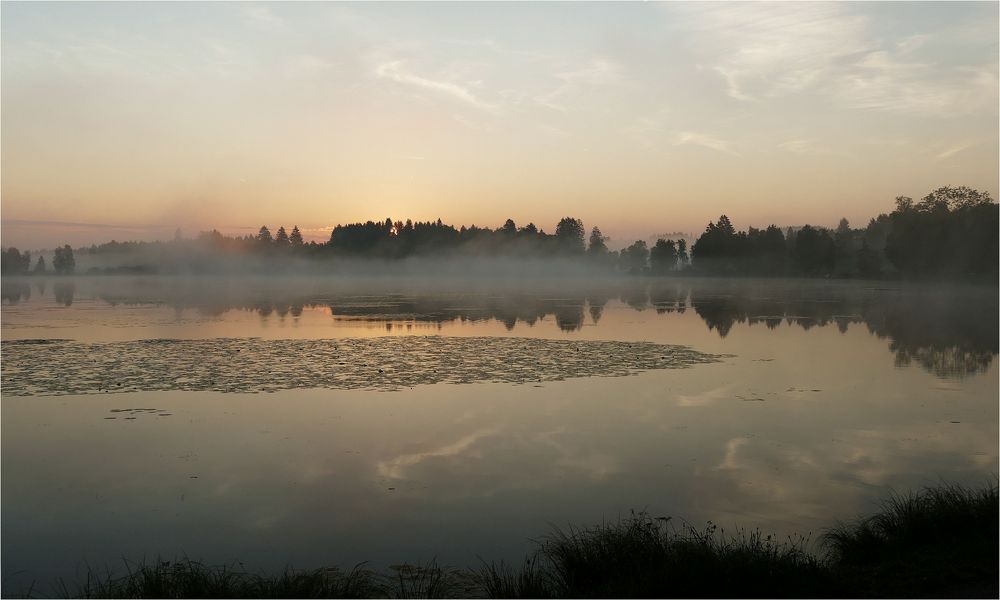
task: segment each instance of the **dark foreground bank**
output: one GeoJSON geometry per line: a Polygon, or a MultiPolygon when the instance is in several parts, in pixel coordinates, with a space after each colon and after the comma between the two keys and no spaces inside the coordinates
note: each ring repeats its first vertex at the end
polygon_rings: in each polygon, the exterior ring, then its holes
{"type": "Polygon", "coordinates": [[[433,564],[400,566],[379,574],[360,565],[350,569],[287,570],[275,576],[248,572],[240,565],[210,566],[191,560],[126,563],[118,573],[91,571],[86,581],[33,587],[23,594],[28,597],[147,598],[356,598],[379,597],[418,598],[481,597],[499,598],[628,597],[998,597],[998,494],[996,484],[979,489],[943,485],[915,493],[889,496],[876,515],[830,527],[818,541],[819,553],[808,551],[808,538],[779,541],[758,531],[725,532],[710,523],[703,530],[640,512],[618,522],[585,529],[555,530],[538,542],[538,550],[521,564],[485,563],[476,570],[459,570],[433,564]]]}

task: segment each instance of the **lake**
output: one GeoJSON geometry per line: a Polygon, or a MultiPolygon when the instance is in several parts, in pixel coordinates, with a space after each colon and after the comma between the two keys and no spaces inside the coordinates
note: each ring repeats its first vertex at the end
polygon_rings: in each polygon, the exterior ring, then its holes
{"type": "Polygon", "coordinates": [[[3,592],[84,576],[87,566],[119,568],[121,559],[183,557],[268,570],[368,563],[375,567],[432,560],[461,567],[495,559],[518,561],[551,526],[590,525],[641,510],[700,525],[710,520],[728,531],[738,527],[816,538],[829,524],[874,510],[884,496],[946,481],[974,485],[996,481],[998,469],[998,303],[996,286],[788,280],[646,279],[499,282],[419,279],[329,281],[301,278],[178,278],[164,277],[5,278],[3,282],[2,501],[3,592]]]}

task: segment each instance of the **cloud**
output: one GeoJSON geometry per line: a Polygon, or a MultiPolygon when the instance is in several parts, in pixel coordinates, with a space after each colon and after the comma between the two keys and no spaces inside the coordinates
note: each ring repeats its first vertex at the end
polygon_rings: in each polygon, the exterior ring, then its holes
{"type": "Polygon", "coordinates": [[[664,140],[664,133],[667,129],[667,124],[672,115],[672,107],[664,104],[651,113],[638,117],[631,123],[618,129],[618,132],[631,138],[647,150],[657,147],[664,140]]]}
{"type": "Polygon", "coordinates": [[[694,406],[705,406],[713,404],[721,400],[730,399],[734,396],[732,392],[735,386],[731,383],[693,395],[679,395],[677,399],[677,406],[691,407],[694,406]]]}
{"type": "Polygon", "coordinates": [[[274,14],[268,6],[257,3],[246,9],[245,14],[245,21],[249,27],[260,30],[269,31],[279,31],[287,28],[287,24],[285,20],[274,14]]]}
{"type": "Polygon", "coordinates": [[[559,86],[552,90],[534,97],[535,102],[539,105],[561,111],[567,110],[567,105],[557,100],[570,96],[588,87],[599,87],[617,84],[621,79],[621,66],[607,59],[599,58],[594,59],[576,68],[555,73],[553,77],[561,82],[559,86]]]}
{"type": "Polygon", "coordinates": [[[379,475],[392,479],[400,479],[405,478],[408,471],[430,459],[446,459],[458,456],[468,451],[474,445],[483,438],[497,434],[494,428],[485,428],[464,436],[455,442],[425,451],[407,454],[402,454],[391,459],[379,462],[376,467],[379,475]]]}
{"type": "Polygon", "coordinates": [[[568,84],[603,85],[608,85],[618,82],[620,78],[621,66],[606,59],[594,59],[585,65],[577,69],[556,74],[555,77],[563,81],[568,84]]]}
{"type": "Polygon", "coordinates": [[[717,66],[713,69],[724,78],[727,86],[727,94],[732,98],[743,101],[751,101],[756,99],[744,93],[741,87],[737,71],[721,66],[717,66]]]}
{"type": "Polygon", "coordinates": [[[1,224],[6,225],[47,226],[70,227],[100,229],[148,230],[153,230],[162,229],[169,226],[163,225],[142,224],[122,225],[99,223],[74,222],[50,220],[14,219],[3,219],[1,224]]]}
{"type": "Polygon", "coordinates": [[[936,155],[937,159],[942,161],[962,152],[975,146],[977,144],[971,143],[964,143],[945,150],[936,155]]]}
{"type": "Polygon", "coordinates": [[[797,138],[787,140],[776,145],[780,149],[794,154],[805,155],[819,155],[828,156],[853,157],[852,153],[832,148],[814,139],[797,138]]]}
{"type": "Polygon", "coordinates": [[[741,462],[738,458],[739,449],[750,442],[750,438],[744,437],[737,437],[727,441],[724,456],[720,464],[713,468],[716,470],[735,470],[740,468],[741,462]]]}
{"type": "Polygon", "coordinates": [[[808,154],[814,151],[813,148],[813,143],[811,140],[797,139],[792,139],[778,144],[778,148],[797,154],[808,154]]]}
{"type": "Polygon", "coordinates": [[[931,67],[910,65],[906,69],[883,58],[879,59],[880,64],[867,63],[865,72],[852,77],[843,77],[831,91],[834,98],[847,108],[891,112],[921,116],[959,116],[986,110],[996,110],[998,91],[996,70],[991,68],[960,68],[952,70],[947,79],[935,79],[928,77],[926,71],[931,67]]]}
{"type": "Polygon", "coordinates": [[[704,66],[720,76],[727,96],[741,102],[771,100],[807,92],[826,98],[845,109],[878,111],[923,117],[960,115],[995,109],[998,93],[996,61],[985,54],[962,52],[963,48],[982,43],[979,39],[967,40],[957,34],[944,31],[933,36],[918,32],[895,41],[876,36],[870,28],[871,20],[855,3],[785,3],[705,4],[675,8],[695,37],[693,43],[706,59],[704,66]],[[922,53],[930,60],[914,60],[922,53]]]}
{"type": "Polygon", "coordinates": [[[710,68],[723,78],[729,96],[742,102],[802,91],[817,82],[836,64],[869,47],[864,35],[865,22],[863,18],[847,14],[837,5],[806,3],[747,4],[697,5],[683,11],[689,22],[687,26],[699,39],[698,44],[705,44],[704,51],[710,58],[710,68]]]}
{"type": "Polygon", "coordinates": [[[495,111],[498,107],[477,97],[466,87],[450,81],[440,81],[427,78],[408,72],[404,69],[402,61],[396,60],[381,63],[376,67],[375,72],[378,77],[391,80],[401,84],[412,86],[433,91],[453,98],[482,110],[489,112],[495,111]]]}
{"type": "Polygon", "coordinates": [[[674,142],[674,146],[687,145],[693,145],[700,146],[735,156],[740,156],[733,148],[733,143],[710,135],[694,132],[686,131],[678,133],[675,137],[674,142]]]}
{"type": "Polygon", "coordinates": [[[299,77],[313,77],[321,74],[336,66],[331,62],[317,55],[307,53],[303,53],[292,56],[285,61],[284,70],[287,75],[299,77]]]}
{"type": "Polygon", "coordinates": [[[497,131],[496,127],[487,122],[471,119],[465,116],[458,114],[453,114],[452,118],[461,125],[475,131],[485,133],[493,133],[497,131]]]}
{"type": "Polygon", "coordinates": [[[929,41],[931,36],[924,34],[914,34],[899,41],[895,44],[896,48],[900,53],[905,54],[915,51],[924,46],[929,41]]]}

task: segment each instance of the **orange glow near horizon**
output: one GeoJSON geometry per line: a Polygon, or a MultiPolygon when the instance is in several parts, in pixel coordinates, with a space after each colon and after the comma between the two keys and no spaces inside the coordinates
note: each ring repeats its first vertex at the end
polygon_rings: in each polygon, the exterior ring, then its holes
{"type": "Polygon", "coordinates": [[[552,232],[560,217],[573,216],[611,236],[613,245],[666,232],[698,232],[724,212],[738,228],[809,223],[832,227],[844,216],[856,227],[891,209],[896,195],[919,197],[942,185],[968,185],[998,195],[998,4],[754,3],[577,4],[115,4],[3,3],[2,10],[2,244],[30,248],[131,239],[170,239],[179,227],[187,235],[214,228],[229,235],[298,224],[306,240],[326,241],[334,224],[390,218],[498,227],[508,218],[552,232]]]}

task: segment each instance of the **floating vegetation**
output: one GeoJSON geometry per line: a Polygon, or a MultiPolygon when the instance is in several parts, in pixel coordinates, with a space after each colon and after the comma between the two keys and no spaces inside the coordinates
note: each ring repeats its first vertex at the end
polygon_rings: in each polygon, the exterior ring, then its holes
{"type": "Polygon", "coordinates": [[[532,338],[409,336],[311,340],[264,340],[257,338],[226,338],[195,340],[158,339],[103,343],[87,343],[63,340],[19,340],[3,342],[4,371],[3,394],[11,396],[90,394],[177,390],[252,393],[298,388],[361,389],[392,391],[423,384],[492,382],[513,383],[536,383],[588,376],[618,377],[650,370],[681,368],[718,361],[725,356],[701,353],[687,347],[641,342],[552,340],[532,338]]]}

